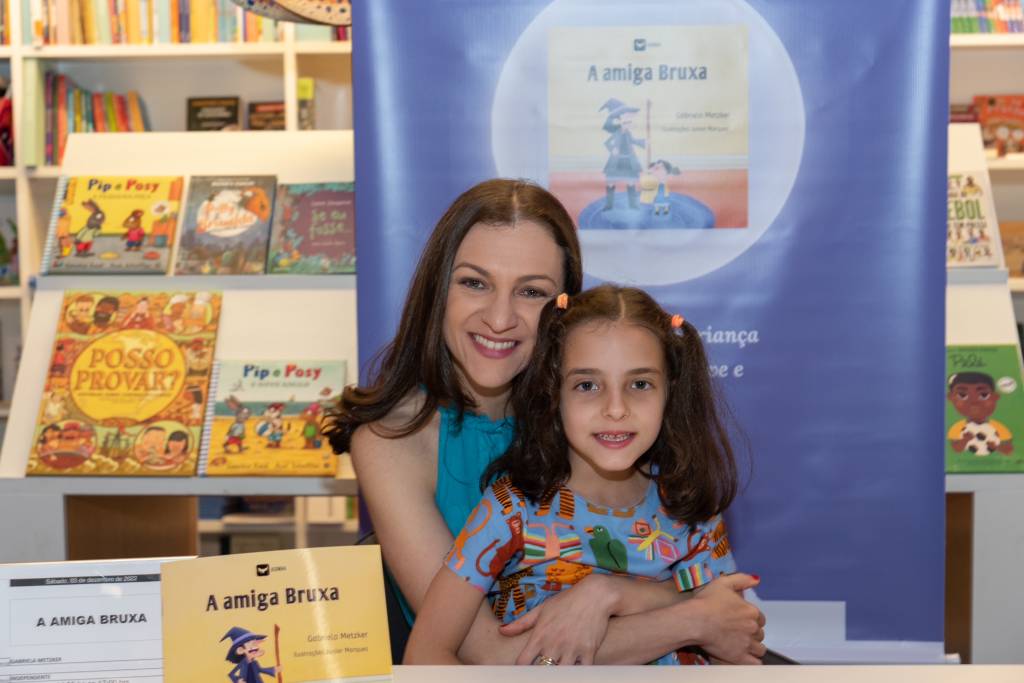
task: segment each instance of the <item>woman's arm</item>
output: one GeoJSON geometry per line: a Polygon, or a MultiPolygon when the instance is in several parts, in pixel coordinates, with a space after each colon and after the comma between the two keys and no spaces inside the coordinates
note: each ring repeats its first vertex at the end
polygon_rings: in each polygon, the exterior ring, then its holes
{"type": "Polygon", "coordinates": [[[484,596],[480,591],[446,567],[442,567],[437,573],[431,584],[423,601],[405,651],[403,664],[460,664],[457,653],[476,617],[484,596]]]}

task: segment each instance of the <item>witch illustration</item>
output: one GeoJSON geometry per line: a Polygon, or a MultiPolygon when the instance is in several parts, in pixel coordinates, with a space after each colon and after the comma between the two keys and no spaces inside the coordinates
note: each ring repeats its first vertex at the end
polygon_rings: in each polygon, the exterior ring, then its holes
{"type": "Polygon", "coordinates": [[[638,193],[636,184],[643,169],[634,147],[645,148],[645,140],[634,138],[632,132],[634,116],[640,109],[631,107],[617,99],[610,97],[598,111],[609,111],[602,128],[610,134],[604,144],[610,155],[603,170],[606,181],[606,200],[603,210],[609,210],[614,207],[616,187],[619,182],[624,183],[628,196],[629,208],[638,209],[638,193]]]}
{"type": "Polygon", "coordinates": [[[282,672],[279,664],[275,667],[261,667],[257,658],[264,656],[265,652],[262,648],[267,636],[254,633],[238,626],[231,628],[220,641],[231,640],[226,659],[236,665],[228,675],[232,683],[262,683],[261,674],[272,677],[277,676],[282,672]]]}

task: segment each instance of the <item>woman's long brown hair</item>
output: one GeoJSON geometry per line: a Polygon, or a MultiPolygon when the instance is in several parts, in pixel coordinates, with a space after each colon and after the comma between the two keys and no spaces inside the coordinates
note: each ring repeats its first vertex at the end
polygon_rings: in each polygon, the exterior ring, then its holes
{"type": "Polygon", "coordinates": [[[619,322],[643,327],[654,335],[665,352],[668,388],[662,428],[652,447],[636,462],[655,474],[662,503],[671,517],[689,524],[704,521],[725,510],[735,497],[738,484],[736,460],[721,414],[729,415],[713,384],[700,335],[690,323],[684,321],[677,332],[671,325],[671,318],[644,290],[603,285],[573,297],[564,311],[550,301],[542,311],[537,344],[530,363],[513,390],[512,406],[516,420],[516,436],[508,451],[490,465],[481,479],[482,488],[504,473],[533,501],[543,500],[569,479],[568,443],[560,418],[560,396],[565,339],[573,329],[591,321],[619,322]]]}
{"type": "Polygon", "coordinates": [[[440,404],[453,406],[460,414],[476,405],[461,385],[444,339],[443,322],[455,253],[473,225],[512,225],[518,222],[531,221],[547,228],[564,255],[563,272],[565,290],[574,294],[582,288],[582,271],[579,244],[572,219],[559,201],[545,189],[526,180],[492,179],[472,187],[457,198],[440,220],[426,243],[407,295],[396,336],[372,361],[368,386],[353,386],[345,389],[337,404],[327,411],[323,430],[336,454],[348,451],[353,433],[360,425],[378,422],[419,386],[424,388],[424,400],[417,413],[405,424],[392,429],[375,429],[382,436],[396,438],[416,432],[429,420],[440,404]]]}

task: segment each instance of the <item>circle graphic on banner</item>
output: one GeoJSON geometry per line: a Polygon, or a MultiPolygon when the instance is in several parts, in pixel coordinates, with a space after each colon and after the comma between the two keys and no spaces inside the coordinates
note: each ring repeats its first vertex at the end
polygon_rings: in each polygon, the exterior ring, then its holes
{"type": "Polygon", "coordinates": [[[604,280],[661,286],[696,278],[728,264],[758,240],[777,217],[792,190],[804,149],[805,115],[799,81],[784,45],[766,21],[743,0],[645,3],[642,16],[632,3],[555,1],[535,17],[512,48],[499,77],[492,107],[492,152],[499,176],[532,178],[548,187],[565,205],[578,224],[586,273],[604,280]]]}

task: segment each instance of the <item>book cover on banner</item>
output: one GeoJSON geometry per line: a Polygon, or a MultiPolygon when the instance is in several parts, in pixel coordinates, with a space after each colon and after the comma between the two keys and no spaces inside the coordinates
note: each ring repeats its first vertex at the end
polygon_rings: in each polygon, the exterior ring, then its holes
{"type": "Polygon", "coordinates": [[[122,176],[80,176],[63,178],[59,181],[43,257],[42,267],[44,274],[162,274],[167,272],[170,252],[178,223],[183,183],[182,177],[122,176]]]}
{"type": "Polygon", "coordinates": [[[179,247],[176,259],[175,274],[262,274],[265,268],[276,183],[276,176],[192,176],[190,180],[179,247]]]}
{"type": "Polygon", "coordinates": [[[391,653],[379,546],[369,545],[274,551],[186,560],[165,565],[162,576],[164,683],[187,683],[225,680],[301,683],[311,681],[386,680],[391,676],[391,653]]]}
{"type": "Polygon", "coordinates": [[[0,675],[6,681],[52,681],[146,683],[162,677],[161,596],[160,589],[161,565],[180,558],[154,558],[150,559],[30,563],[0,565],[0,613],[7,615],[0,622],[0,675]]]}
{"type": "Polygon", "coordinates": [[[267,273],[331,274],[356,272],[354,190],[354,183],[280,184],[277,193],[267,266],[267,273]]]}
{"type": "Polygon", "coordinates": [[[1024,400],[1020,353],[1016,344],[1001,345],[979,345],[947,346],[946,407],[946,473],[969,473],[1024,472],[1024,400]]]}
{"type": "Polygon", "coordinates": [[[346,381],[346,361],[325,360],[249,361],[222,360],[217,363],[216,397],[200,470],[200,474],[236,476],[260,475],[271,476],[335,476],[339,459],[321,432],[321,423],[326,410],[340,395],[346,381]]]}
{"type": "Polygon", "coordinates": [[[948,174],[947,189],[947,267],[1000,267],[1002,263],[1002,249],[989,176],[985,169],[965,171],[951,169],[948,174]]]}
{"type": "Polygon", "coordinates": [[[28,475],[190,476],[195,473],[221,305],[221,295],[216,292],[165,291],[125,292],[67,290],[64,296],[27,468],[28,475]]]}
{"type": "Polygon", "coordinates": [[[549,185],[577,221],[581,230],[604,229],[674,230],[748,227],[749,103],[747,27],[740,24],[553,28],[548,32],[548,148],[549,185]]]}

